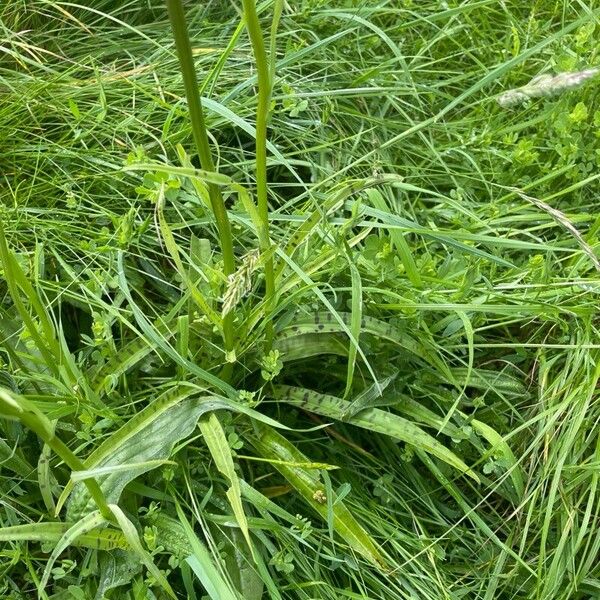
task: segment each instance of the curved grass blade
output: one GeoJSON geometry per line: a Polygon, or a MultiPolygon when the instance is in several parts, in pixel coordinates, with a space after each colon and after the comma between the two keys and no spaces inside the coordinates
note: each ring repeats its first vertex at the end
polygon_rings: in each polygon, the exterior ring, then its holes
{"type": "Polygon", "coordinates": [[[348,403],[348,407],[342,415],[342,421],[351,418],[368,408],[374,408],[381,405],[377,402],[382,396],[383,391],[388,387],[391,382],[395,379],[396,375],[386,378],[371,385],[365,389],[351,401],[348,403]]]}
{"type": "Polygon", "coordinates": [[[171,229],[164,215],[164,206],[165,202],[164,185],[162,185],[160,189],[156,203],[156,210],[162,238],[167,249],[177,269],[179,275],[189,291],[192,298],[198,307],[207,317],[212,323],[220,328],[222,327],[222,321],[217,312],[212,309],[208,301],[200,291],[191,278],[181,259],[179,249],[174,237],[171,229]]]}
{"type": "Polygon", "coordinates": [[[262,457],[274,460],[273,465],[315,511],[326,521],[331,515],[331,525],[334,531],[354,550],[382,570],[387,570],[382,551],[371,537],[356,520],[342,500],[334,498],[325,498],[325,484],[318,470],[309,470],[290,465],[310,462],[308,458],[296,448],[291,443],[272,428],[259,423],[255,423],[256,434],[251,439],[252,444],[262,457]]]}
{"type": "MultiPolygon", "coordinates": [[[[389,235],[392,242],[398,252],[399,257],[412,284],[418,288],[422,288],[422,282],[421,277],[407,242],[402,232],[395,229],[389,229],[389,235]]],[[[389,210],[386,200],[380,191],[376,189],[368,189],[366,194],[370,201],[376,209],[386,212],[389,210]]]]}
{"type": "Polygon", "coordinates": [[[248,528],[248,524],[242,503],[240,485],[232,457],[230,447],[221,424],[216,414],[213,412],[199,419],[199,427],[217,468],[227,479],[230,486],[226,493],[241,531],[248,546],[254,556],[254,551],[248,528]]]}
{"type": "Polygon", "coordinates": [[[177,597],[163,574],[154,563],[151,556],[143,547],[140,540],[139,535],[135,527],[122,510],[116,504],[110,504],[109,506],[122,530],[124,535],[128,542],[131,548],[145,565],[148,570],[168,595],[177,600],[177,597]]]}
{"type": "MultiPolygon", "coordinates": [[[[79,469],[83,466],[81,460],[55,435],[53,423],[31,402],[25,398],[6,389],[0,388],[0,417],[20,421],[37,435],[72,469],[79,469]]],[[[106,519],[110,518],[107,505],[101,489],[94,479],[84,481],[85,490],[94,503],[102,512],[106,519]]]]}
{"type": "MultiPolygon", "coordinates": [[[[340,189],[330,193],[330,195],[324,202],[318,203],[316,207],[289,238],[283,252],[287,255],[291,257],[296,249],[303,243],[326,217],[340,208],[349,197],[374,185],[381,184],[383,180],[380,178],[372,178],[370,179],[358,180],[346,182],[340,186],[340,189]]],[[[277,266],[276,273],[276,278],[281,276],[285,267],[285,261],[283,261],[277,266]]],[[[397,180],[402,180],[399,176],[397,180]]]]}
{"type": "Polygon", "coordinates": [[[0,467],[3,468],[9,469],[24,479],[28,479],[35,472],[35,468],[28,462],[16,453],[16,448],[11,448],[4,439],[0,439],[0,467]]]}
{"type": "MultiPolygon", "coordinates": [[[[145,336],[140,335],[128,343],[122,348],[112,357],[94,374],[90,384],[93,389],[98,393],[104,388],[108,387],[109,382],[114,382],[122,375],[139,363],[152,352],[156,350],[157,346],[153,345],[145,336]]],[[[157,333],[167,342],[172,338],[176,331],[174,322],[168,321],[156,323],[155,326],[157,333]]]]}
{"type": "Polygon", "coordinates": [[[52,474],[50,468],[50,464],[51,448],[46,444],[44,444],[38,460],[37,471],[38,479],[38,483],[41,495],[47,510],[51,514],[55,509],[55,505],[52,493],[52,474]]]}
{"type": "Polygon", "coordinates": [[[524,496],[524,475],[522,469],[510,447],[503,437],[494,429],[488,425],[476,419],[470,419],[469,423],[473,428],[477,432],[490,444],[492,448],[489,452],[493,456],[500,453],[506,464],[506,468],[509,474],[518,498],[519,503],[524,496]]]}
{"type": "Polygon", "coordinates": [[[216,387],[233,399],[237,396],[236,390],[224,381],[181,356],[176,351],[167,341],[162,338],[156,328],[146,317],[143,312],[134,301],[130,291],[125,273],[123,258],[123,252],[119,251],[117,260],[118,264],[118,274],[120,286],[134,314],[137,323],[140,328],[148,338],[177,364],[182,366],[202,380],[216,387]]]}
{"type": "MultiPolygon", "coordinates": [[[[352,336],[356,341],[356,344],[349,344],[348,353],[348,363],[347,370],[346,385],[343,398],[347,398],[351,392],[357,356],[357,351],[360,339],[363,303],[362,294],[362,284],[360,274],[353,261],[347,247],[346,256],[351,275],[351,287],[352,291],[351,300],[350,329],[352,336]]],[[[374,385],[380,394],[378,382],[375,380],[374,385]]]]}
{"type": "MultiPolygon", "coordinates": [[[[0,528],[0,541],[6,542],[31,541],[49,543],[57,543],[76,523],[44,522],[0,528]]],[[[109,551],[115,549],[130,549],[129,545],[122,532],[114,529],[98,529],[83,533],[70,542],[74,546],[109,551]]]]}
{"type": "MultiPolygon", "coordinates": [[[[92,388],[97,394],[104,388],[109,387],[109,383],[114,382],[122,375],[139,363],[149,354],[156,351],[158,347],[149,340],[132,326],[128,324],[137,336],[126,344],[113,356],[105,363],[98,368],[91,368],[86,374],[92,388]]],[[[184,294],[165,317],[153,323],[158,335],[168,342],[177,332],[177,316],[180,310],[188,301],[184,294]]]]}
{"type": "Polygon", "coordinates": [[[90,513],[71,526],[61,537],[48,560],[38,589],[44,590],[49,580],[53,566],[56,561],[62,552],[68,547],[81,535],[90,531],[107,522],[99,511],[97,510],[90,513]]]}
{"type": "Polygon", "coordinates": [[[438,466],[427,454],[421,451],[417,450],[417,454],[424,463],[440,483],[455,500],[467,518],[473,521],[491,543],[498,545],[503,551],[514,559],[516,564],[522,568],[531,576],[535,577],[536,573],[523,558],[520,554],[507,544],[502,541],[481,516],[467,501],[458,487],[441,472],[438,466]]]}
{"type": "Polygon", "coordinates": [[[191,549],[191,554],[186,560],[204,587],[211,600],[242,600],[238,593],[232,590],[228,582],[224,579],[214,563],[208,550],[198,537],[189,523],[179,503],[177,503],[176,507],[179,519],[186,535],[191,549]]]}
{"type": "MultiPolygon", "coordinates": [[[[206,97],[202,97],[202,102],[205,108],[212,111],[249,134],[252,138],[256,138],[256,128],[227,107],[212,99],[206,97]]],[[[278,163],[286,167],[294,177],[301,185],[306,186],[292,165],[272,142],[267,139],[266,146],[270,153],[277,159],[278,163]]]]}
{"type": "Polygon", "coordinates": [[[398,411],[410,417],[415,421],[436,429],[436,430],[457,440],[466,439],[468,436],[452,423],[448,423],[444,424],[442,417],[441,417],[431,410],[407,396],[402,394],[398,394],[390,398],[390,403],[394,405],[398,411]]]}
{"type": "Polygon", "coordinates": [[[61,362],[61,349],[59,344],[56,340],[55,329],[46,310],[15,256],[14,252],[9,250],[4,231],[4,224],[0,221],[0,259],[3,267],[5,280],[13,303],[28,332],[42,356],[47,367],[51,369],[56,377],[60,377],[59,366],[61,362]],[[41,326],[37,327],[21,297],[21,292],[25,296],[41,326]]]}
{"type": "Polygon", "coordinates": [[[474,331],[470,319],[464,311],[457,311],[457,314],[464,327],[468,348],[468,361],[465,381],[453,404],[447,412],[443,420],[441,430],[446,424],[447,425],[455,411],[458,407],[461,400],[469,383],[473,369],[474,355],[474,331]]]}

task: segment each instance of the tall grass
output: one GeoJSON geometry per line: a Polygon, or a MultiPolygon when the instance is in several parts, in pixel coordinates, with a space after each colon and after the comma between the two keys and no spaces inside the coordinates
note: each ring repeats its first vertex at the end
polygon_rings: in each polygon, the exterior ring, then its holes
{"type": "Polygon", "coordinates": [[[588,600],[600,594],[598,472],[598,224],[596,204],[596,83],[508,106],[498,101],[507,90],[524,90],[537,75],[584,72],[597,66],[596,10],[592,4],[540,2],[535,7],[484,0],[468,3],[275,3],[230,5],[152,1],[101,0],[92,5],[35,1],[1,5],[0,132],[2,297],[0,355],[0,594],[4,598],[187,598],[574,599],[588,600]]]}

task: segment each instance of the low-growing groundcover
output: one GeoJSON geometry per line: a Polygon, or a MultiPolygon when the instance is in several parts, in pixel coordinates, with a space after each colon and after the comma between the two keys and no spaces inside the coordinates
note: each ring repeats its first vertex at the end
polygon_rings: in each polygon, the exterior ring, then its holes
{"type": "Polygon", "coordinates": [[[600,597],[600,550],[598,352],[600,108],[596,78],[600,11],[591,1],[277,1],[220,2],[183,2],[197,86],[179,65],[186,48],[175,0],[161,1],[101,0],[86,2],[4,0],[0,5],[1,344],[0,361],[0,598],[11,599],[189,598],[194,599],[590,599],[600,597]],[[199,88],[206,130],[189,113],[199,88]],[[585,72],[578,87],[552,75],[585,72]]]}

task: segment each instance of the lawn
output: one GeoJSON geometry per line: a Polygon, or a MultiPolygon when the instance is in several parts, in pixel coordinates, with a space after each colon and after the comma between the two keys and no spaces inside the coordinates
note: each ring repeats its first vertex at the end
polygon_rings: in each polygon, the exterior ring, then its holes
{"type": "Polygon", "coordinates": [[[5,600],[183,599],[198,600],[592,600],[600,598],[600,319],[600,100],[600,8],[590,0],[382,0],[193,2],[189,0],[0,0],[0,599],[5,600]]]}

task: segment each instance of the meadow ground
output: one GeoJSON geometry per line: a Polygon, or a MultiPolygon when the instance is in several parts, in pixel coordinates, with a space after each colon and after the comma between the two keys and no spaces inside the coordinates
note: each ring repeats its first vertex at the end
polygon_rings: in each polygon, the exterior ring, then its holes
{"type": "Polygon", "coordinates": [[[206,128],[189,114],[184,85],[191,73],[180,67],[169,16],[163,1],[99,0],[78,3],[52,0],[0,0],[0,298],[0,597],[7,600],[121,598],[468,600],[588,600],[600,598],[600,418],[598,353],[600,108],[593,70],[585,81],[550,79],[554,74],[586,71],[599,65],[600,9],[591,1],[264,1],[252,20],[252,2],[184,2],[206,128]],[[242,4],[248,12],[251,38],[242,21],[242,4]]]}

